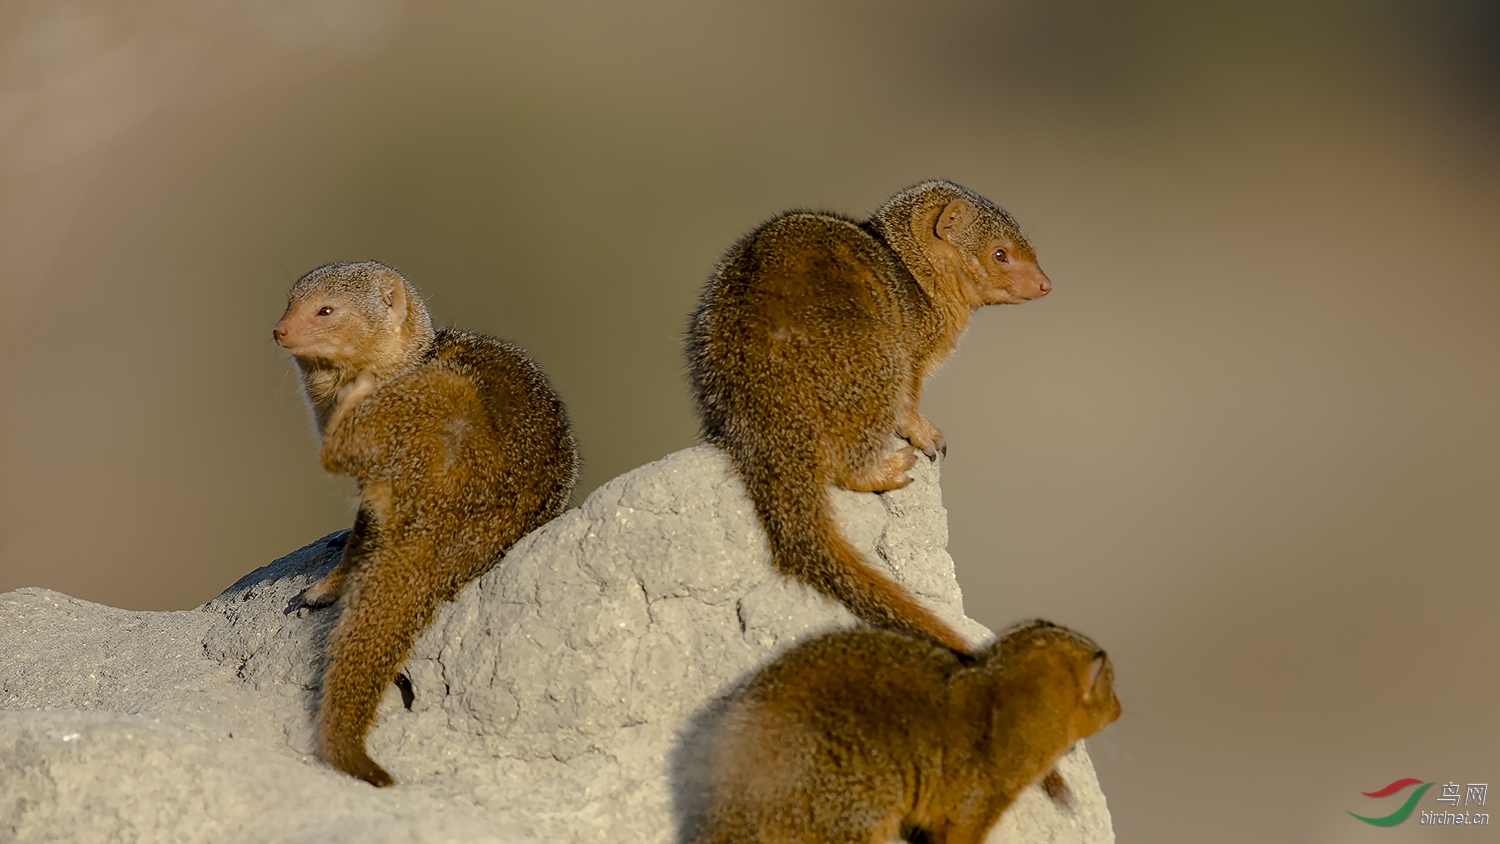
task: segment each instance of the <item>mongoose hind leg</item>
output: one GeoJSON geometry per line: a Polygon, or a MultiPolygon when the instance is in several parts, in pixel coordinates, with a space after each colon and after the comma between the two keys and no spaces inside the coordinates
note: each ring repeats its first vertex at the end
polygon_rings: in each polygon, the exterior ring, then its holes
{"type": "Polygon", "coordinates": [[[370,528],[370,521],[367,511],[361,508],[357,513],[354,525],[343,538],[343,551],[339,562],[323,577],[309,586],[291,600],[288,610],[296,610],[301,608],[320,609],[331,605],[342,596],[347,586],[348,577],[357,567],[367,548],[367,534],[370,528]]]}
{"type": "Polygon", "coordinates": [[[905,487],[913,481],[906,473],[916,464],[916,450],[908,445],[890,452],[877,465],[866,467],[843,467],[835,471],[834,482],[846,489],[861,492],[884,492],[905,487]]]}

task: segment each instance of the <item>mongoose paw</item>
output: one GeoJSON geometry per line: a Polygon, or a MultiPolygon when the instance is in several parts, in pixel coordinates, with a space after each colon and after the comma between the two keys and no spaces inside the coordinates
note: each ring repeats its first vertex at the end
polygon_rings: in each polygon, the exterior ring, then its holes
{"type": "Polygon", "coordinates": [[[337,401],[340,405],[358,403],[375,391],[377,384],[375,377],[363,369],[355,378],[339,389],[337,396],[337,401]]]}
{"type": "Polygon", "coordinates": [[[935,461],[940,457],[946,457],[947,449],[946,439],[940,430],[934,428],[935,435],[932,441],[922,447],[922,450],[929,460],[935,461]]]}
{"type": "Polygon", "coordinates": [[[301,609],[317,610],[331,605],[337,600],[338,595],[335,591],[327,589],[320,589],[321,581],[310,586],[291,599],[288,605],[288,613],[301,609]]]}
{"type": "Polygon", "coordinates": [[[941,430],[922,418],[919,425],[913,425],[905,430],[898,429],[897,433],[926,455],[929,460],[936,461],[940,455],[945,457],[947,450],[946,440],[941,430]]]}
{"type": "Polygon", "coordinates": [[[835,477],[835,482],[844,488],[858,492],[869,492],[880,493],[902,488],[910,484],[913,480],[906,474],[916,463],[915,450],[911,445],[893,451],[878,465],[872,469],[839,472],[835,477]]]}
{"type": "Polygon", "coordinates": [[[912,478],[907,474],[916,464],[915,450],[909,446],[896,450],[888,460],[887,471],[887,486],[882,491],[900,489],[912,483],[912,478]]]}

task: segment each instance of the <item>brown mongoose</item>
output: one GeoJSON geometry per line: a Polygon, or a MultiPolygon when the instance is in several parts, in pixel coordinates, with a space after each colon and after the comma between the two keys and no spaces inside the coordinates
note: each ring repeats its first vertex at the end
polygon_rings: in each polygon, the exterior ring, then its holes
{"type": "Polygon", "coordinates": [[[898,837],[935,844],[978,844],[1022,790],[1043,778],[1071,746],[1119,718],[1110,660],[1090,639],[1040,619],[1014,627],[965,665],[957,654],[925,638],[898,631],[859,628],[832,633],[797,646],[760,671],[727,706],[713,739],[707,818],[696,844],[807,844],[838,841],[880,844],[898,837]]]}
{"type": "Polygon", "coordinates": [[[767,535],[775,568],[844,603],[856,615],[874,625],[919,632],[957,650],[966,650],[965,640],[898,586],[869,567],[860,553],[841,536],[832,517],[827,485],[877,492],[906,486],[917,448],[932,458],[947,450],[942,434],[917,411],[923,382],[952,353],[974,310],[988,304],[1021,303],[1047,294],[1052,287],[1013,217],[983,197],[950,182],[928,181],[896,194],[863,223],[828,213],[793,212],[774,218],[737,243],[711,274],[690,324],[686,352],[704,439],[725,450],[743,481],[767,535]],[[893,448],[893,434],[907,439],[913,447],[893,448]]]}
{"type": "Polygon", "coordinates": [[[311,271],[292,286],[287,310],[274,329],[275,340],[294,355],[322,442],[320,457],[325,470],[355,478],[359,492],[358,512],[339,564],[294,602],[316,608],[341,600],[342,612],[330,634],[318,719],[321,753],[334,767],[381,787],[394,779],[368,756],[364,743],[380,700],[414,642],[442,602],[452,599],[463,585],[490,569],[518,539],[564,511],[576,481],[579,460],[562,403],[537,365],[514,346],[484,335],[448,328],[436,331],[417,291],[395,270],[377,262],[331,264],[311,271]]]}

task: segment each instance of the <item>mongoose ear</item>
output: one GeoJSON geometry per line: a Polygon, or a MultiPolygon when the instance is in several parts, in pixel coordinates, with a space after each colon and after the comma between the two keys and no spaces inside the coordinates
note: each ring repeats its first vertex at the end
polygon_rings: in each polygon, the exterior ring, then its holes
{"type": "Polygon", "coordinates": [[[1106,654],[1100,650],[1094,657],[1090,665],[1081,699],[1085,703],[1090,703],[1100,691],[1099,685],[1107,659],[1106,654]]]}
{"type": "Polygon", "coordinates": [[[386,280],[389,287],[383,291],[382,297],[391,312],[391,319],[394,324],[404,323],[407,312],[408,304],[405,286],[399,278],[390,277],[386,280]]]}
{"type": "Polygon", "coordinates": [[[944,241],[951,243],[956,236],[966,231],[973,222],[974,215],[972,207],[969,202],[963,199],[957,199],[944,206],[937,219],[934,229],[935,236],[944,241]]]}

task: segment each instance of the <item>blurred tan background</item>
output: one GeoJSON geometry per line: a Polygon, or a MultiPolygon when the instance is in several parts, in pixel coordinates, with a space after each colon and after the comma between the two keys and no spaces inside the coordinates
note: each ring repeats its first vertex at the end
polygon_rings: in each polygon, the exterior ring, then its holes
{"type": "Polygon", "coordinates": [[[1499,780],[1500,389],[1500,6],[1492,2],[701,3],[59,2],[0,3],[0,590],[33,584],[128,608],[191,608],[258,565],[351,521],[349,487],[321,473],[293,367],[269,339],[291,281],[324,261],[375,258],[397,265],[427,293],[437,318],[517,340],[539,359],[569,403],[587,463],[581,491],[696,440],[680,349],[686,316],[713,261],[738,236],[781,208],[815,206],[864,215],[895,190],[924,177],[950,177],[1004,204],[1028,228],[1057,289],[1042,302],[982,312],[924,404],[951,444],[944,472],[953,551],[972,615],[994,627],[1039,614],[1093,634],[1116,658],[1126,716],[1092,745],[1121,841],[1342,842],[1480,839],[1480,830],[1364,827],[1343,813],[1384,814],[1397,806],[1358,795],[1402,776],[1463,783],[1499,780]]]}

